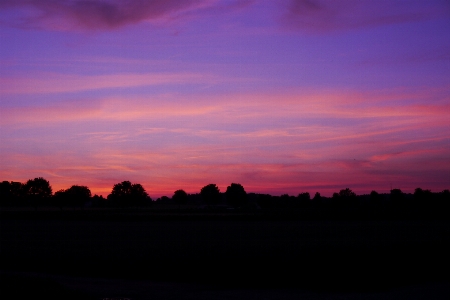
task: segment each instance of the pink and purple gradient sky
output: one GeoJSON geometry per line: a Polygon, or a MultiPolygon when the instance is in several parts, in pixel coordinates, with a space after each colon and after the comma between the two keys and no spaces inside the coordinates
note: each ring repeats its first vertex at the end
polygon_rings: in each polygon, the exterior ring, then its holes
{"type": "Polygon", "coordinates": [[[153,199],[162,195],[171,196],[177,188],[196,194],[205,184],[216,183],[223,192],[231,182],[241,183],[248,192],[296,195],[301,192],[320,193],[326,196],[347,187],[359,194],[398,188],[408,193],[419,187],[437,192],[450,188],[450,3],[445,0],[317,0],[245,1],[205,0],[192,1],[92,0],[1,0],[0,5],[0,180],[24,182],[30,178],[43,177],[50,181],[54,191],[76,184],[89,186],[92,192],[106,196],[114,184],[126,180],[142,184],[153,199]]]}

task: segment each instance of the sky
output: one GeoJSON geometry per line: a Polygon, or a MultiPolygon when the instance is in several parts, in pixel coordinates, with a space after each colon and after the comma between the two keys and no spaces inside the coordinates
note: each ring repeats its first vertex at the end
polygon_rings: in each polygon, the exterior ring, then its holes
{"type": "Polygon", "coordinates": [[[358,194],[385,193],[396,187],[411,194],[417,186],[437,193],[450,187],[450,2],[445,0],[282,0],[276,1],[176,0],[1,0],[0,5],[0,180],[25,182],[36,177],[45,177],[55,191],[75,185],[87,185],[94,194],[108,196],[114,184],[127,180],[142,184],[151,197],[170,196],[178,189],[197,194],[203,186],[214,182],[223,193],[231,183],[241,183],[247,192],[296,195],[303,192],[320,192],[324,197],[348,187],[358,194]]]}

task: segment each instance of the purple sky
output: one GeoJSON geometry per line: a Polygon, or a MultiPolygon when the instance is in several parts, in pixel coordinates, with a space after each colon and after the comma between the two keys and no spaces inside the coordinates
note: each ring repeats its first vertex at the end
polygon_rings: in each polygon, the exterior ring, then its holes
{"type": "Polygon", "coordinates": [[[172,194],[177,188],[196,194],[205,184],[216,183],[223,192],[231,182],[241,183],[248,192],[296,195],[301,192],[320,193],[326,196],[347,187],[360,194],[397,188],[410,193],[417,187],[437,192],[450,188],[450,3],[445,0],[355,0],[211,1],[75,0],[2,0],[0,4],[0,180],[24,182],[30,178],[43,177],[51,182],[54,191],[76,184],[89,186],[93,193],[108,195],[114,184],[126,180],[142,184],[152,198],[172,194]]]}

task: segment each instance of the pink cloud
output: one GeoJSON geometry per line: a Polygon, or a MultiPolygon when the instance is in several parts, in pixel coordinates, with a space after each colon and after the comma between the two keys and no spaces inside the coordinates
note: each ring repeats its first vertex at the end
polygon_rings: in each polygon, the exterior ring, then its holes
{"type": "MultiPolygon", "coordinates": [[[[73,184],[87,185],[97,193],[108,194],[113,184],[125,180],[142,183],[152,197],[172,194],[175,188],[182,188],[191,193],[198,192],[202,186],[214,182],[223,190],[232,182],[240,182],[248,191],[278,194],[287,193],[295,195],[302,191],[317,192],[328,195],[348,186],[359,193],[369,193],[372,188],[380,192],[387,192],[391,183],[409,192],[419,186],[433,190],[448,188],[449,152],[447,145],[449,137],[448,98],[435,102],[425,97],[420,100],[402,92],[392,92],[385,95],[357,94],[336,93],[284,94],[248,94],[212,96],[207,97],[171,95],[148,97],[107,98],[94,101],[64,101],[59,104],[30,108],[1,108],[0,123],[2,127],[1,163],[0,178],[23,181],[32,177],[44,176],[56,187],[66,188],[73,184]],[[26,137],[14,132],[25,132],[26,137]]],[[[431,90],[428,97],[434,97],[431,90]]]]}
{"type": "Polygon", "coordinates": [[[4,95],[11,94],[31,94],[54,93],[74,92],[112,88],[123,88],[144,86],[170,84],[181,83],[215,82],[219,79],[211,75],[206,74],[184,73],[158,73],[138,74],[128,73],[105,75],[90,75],[86,76],[76,75],[67,75],[51,73],[37,73],[24,76],[0,77],[0,94],[4,95]]]}
{"type": "Polygon", "coordinates": [[[106,196],[115,183],[125,180],[142,183],[152,197],[159,197],[163,195],[171,195],[175,189],[182,188],[191,193],[198,193],[201,187],[211,182],[216,183],[222,191],[232,182],[240,182],[248,192],[269,193],[276,195],[287,193],[294,195],[306,191],[313,193],[318,191],[323,195],[328,196],[342,188],[349,187],[359,193],[368,193],[373,189],[382,192],[388,192],[390,183],[410,193],[418,186],[438,190],[447,184],[445,177],[448,173],[449,163],[435,162],[432,153],[409,153],[407,161],[396,161],[394,156],[388,165],[369,165],[365,163],[340,160],[327,160],[318,162],[294,163],[289,164],[256,162],[248,163],[220,162],[220,156],[226,155],[227,151],[219,152],[212,163],[192,163],[183,159],[183,149],[169,153],[121,151],[117,150],[96,151],[94,156],[85,158],[79,157],[70,158],[67,153],[49,154],[48,157],[40,155],[14,155],[7,158],[10,163],[4,163],[5,168],[0,172],[0,176],[9,180],[24,181],[33,176],[43,176],[50,181],[55,189],[66,188],[74,184],[81,184],[89,186],[93,192],[106,196]],[[418,167],[416,162],[421,161],[421,157],[427,162],[418,167]],[[14,165],[14,170],[9,170],[9,165],[14,165]],[[433,182],[436,176],[441,180],[433,182]],[[435,168],[438,163],[441,168],[435,168]]]}

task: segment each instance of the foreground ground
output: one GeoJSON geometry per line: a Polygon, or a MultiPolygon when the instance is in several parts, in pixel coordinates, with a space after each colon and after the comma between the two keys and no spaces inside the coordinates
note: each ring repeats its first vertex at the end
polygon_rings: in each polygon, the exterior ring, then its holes
{"type": "Polygon", "coordinates": [[[0,232],[2,283],[2,290],[14,291],[17,286],[29,286],[28,290],[39,294],[39,286],[50,286],[41,293],[54,292],[56,298],[67,294],[93,298],[118,296],[136,299],[162,299],[195,299],[220,298],[219,295],[230,295],[226,298],[251,298],[259,293],[269,299],[302,295],[306,299],[332,299],[331,295],[345,295],[351,299],[355,294],[368,299],[382,295],[394,298],[417,299],[422,294],[434,293],[435,297],[449,295],[449,265],[450,223],[444,220],[434,221],[403,220],[337,221],[287,219],[234,215],[160,216],[131,213],[125,216],[109,213],[101,217],[84,212],[67,214],[56,212],[2,213],[0,232]]]}

